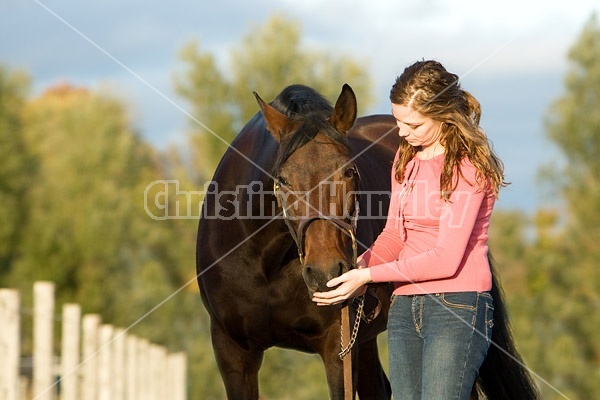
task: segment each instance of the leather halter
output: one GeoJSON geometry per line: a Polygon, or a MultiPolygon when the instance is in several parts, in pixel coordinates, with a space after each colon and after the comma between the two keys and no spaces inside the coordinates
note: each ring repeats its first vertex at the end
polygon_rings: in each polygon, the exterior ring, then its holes
{"type": "MultiPolygon", "coordinates": [[[[326,220],[332,222],[343,231],[347,233],[351,238],[353,254],[352,264],[352,268],[356,267],[357,259],[357,248],[356,231],[360,208],[358,196],[355,195],[354,215],[351,218],[351,224],[339,217],[326,215],[319,212],[310,211],[307,216],[301,219],[296,231],[291,222],[283,196],[281,188],[281,183],[275,178],[273,190],[279,204],[282,207],[284,219],[290,233],[297,246],[301,267],[304,268],[304,239],[306,230],[311,223],[317,220],[326,220]]],[[[379,313],[381,304],[377,298],[378,304],[375,309],[369,316],[365,316],[363,310],[365,299],[364,293],[351,304],[357,304],[356,309],[356,317],[352,328],[350,331],[350,307],[347,303],[341,310],[340,343],[340,353],[338,354],[343,363],[344,379],[344,398],[349,400],[353,398],[352,368],[352,364],[351,350],[354,345],[358,335],[359,326],[362,319],[369,324],[379,313]],[[344,345],[344,335],[349,339],[344,345]]],[[[360,176],[356,169],[357,182],[360,182],[360,176]]]]}
{"type": "MultiPolygon", "coordinates": [[[[294,228],[291,222],[290,217],[287,211],[287,206],[283,198],[281,187],[281,183],[276,179],[274,181],[274,192],[279,204],[282,208],[285,222],[288,227],[289,231],[297,246],[301,266],[304,267],[304,249],[305,233],[309,225],[316,220],[326,220],[333,223],[350,236],[352,245],[353,252],[352,267],[356,266],[357,258],[357,247],[356,234],[357,222],[360,208],[358,196],[355,196],[354,214],[351,218],[351,224],[339,217],[327,215],[318,212],[310,211],[308,215],[300,220],[297,231],[294,228]]],[[[357,181],[361,180],[356,169],[357,181]]]]}

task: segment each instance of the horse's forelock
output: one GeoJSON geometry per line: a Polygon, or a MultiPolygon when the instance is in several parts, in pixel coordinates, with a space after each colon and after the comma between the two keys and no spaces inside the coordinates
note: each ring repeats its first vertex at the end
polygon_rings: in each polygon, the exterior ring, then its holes
{"type": "Polygon", "coordinates": [[[297,84],[286,87],[273,101],[271,105],[290,118],[301,118],[304,116],[315,113],[322,113],[328,116],[333,110],[332,105],[319,93],[315,90],[307,86],[297,84]]]}
{"type": "Polygon", "coordinates": [[[313,113],[303,117],[300,127],[281,143],[281,147],[272,172],[276,174],[281,167],[294,152],[305,145],[314,140],[318,133],[323,134],[346,149],[348,146],[346,136],[342,135],[333,128],[326,117],[320,114],[313,113]]]}

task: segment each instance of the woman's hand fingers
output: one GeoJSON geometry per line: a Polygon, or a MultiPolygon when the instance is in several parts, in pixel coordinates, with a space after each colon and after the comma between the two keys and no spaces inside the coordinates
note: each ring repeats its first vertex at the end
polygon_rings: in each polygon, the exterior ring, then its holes
{"type": "Polygon", "coordinates": [[[334,287],[345,281],[345,279],[343,279],[344,275],[341,275],[341,276],[334,278],[327,282],[326,285],[328,287],[334,287]]]}
{"type": "Polygon", "coordinates": [[[367,269],[359,270],[355,269],[329,281],[327,284],[328,287],[337,287],[331,291],[314,293],[312,300],[318,304],[316,305],[330,305],[337,304],[346,300],[364,286],[364,284],[370,281],[370,273],[367,269]]]}

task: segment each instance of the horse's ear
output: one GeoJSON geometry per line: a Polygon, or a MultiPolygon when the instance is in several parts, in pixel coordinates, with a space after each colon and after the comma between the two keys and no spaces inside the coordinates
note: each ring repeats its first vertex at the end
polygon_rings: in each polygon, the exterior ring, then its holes
{"type": "Polygon", "coordinates": [[[344,133],[351,129],[356,119],[357,113],[357,106],[356,97],[352,89],[348,84],[344,84],[341,92],[336,102],[333,113],[330,119],[332,125],[338,132],[344,133]]]}
{"type": "Polygon", "coordinates": [[[260,107],[266,122],[268,131],[270,132],[277,142],[281,142],[283,137],[293,126],[293,121],[266,102],[255,92],[253,93],[260,107]]]}

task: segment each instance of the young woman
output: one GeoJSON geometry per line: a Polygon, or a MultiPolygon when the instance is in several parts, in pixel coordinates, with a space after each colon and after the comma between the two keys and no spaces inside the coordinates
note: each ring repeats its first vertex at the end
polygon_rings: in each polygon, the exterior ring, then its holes
{"type": "Polygon", "coordinates": [[[327,283],[333,290],[315,294],[313,300],[319,305],[336,304],[362,292],[364,285],[371,282],[395,282],[395,288],[388,323],[390,377],[394,399],[468,399],[479,369],[490,345],[493,322],[493,302],[489,292],[492,284],[487,241],[490,218],[500,187],[504,186],[503,165],[494,153],[484,132],[479,126],[481,112],[479,102],[460,87],[457,75],[450,73],[437,61],[419,61],[406,68],[391,89],[390,100],[402,140],[392,170],[392,194],[386,227],[374,243],[359,259],[358,267],[327,283]]]}

